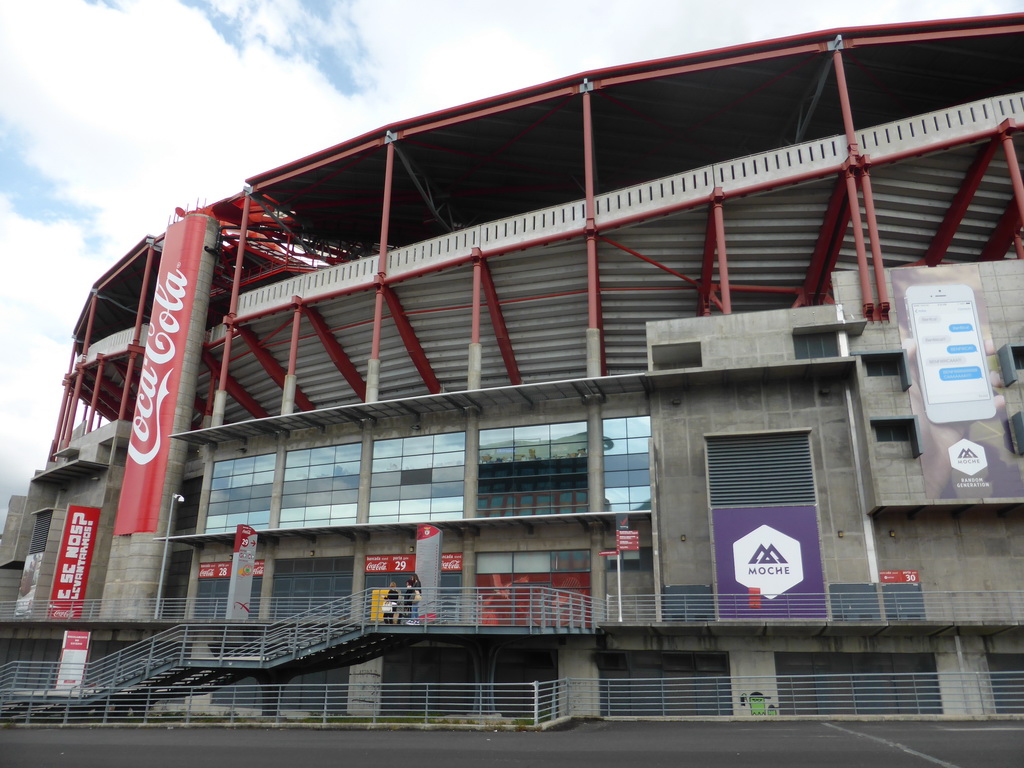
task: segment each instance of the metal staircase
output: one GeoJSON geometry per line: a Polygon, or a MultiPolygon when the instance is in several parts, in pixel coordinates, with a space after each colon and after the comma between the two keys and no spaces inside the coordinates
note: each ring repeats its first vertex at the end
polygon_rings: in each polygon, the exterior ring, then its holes
{"type": "Polygon", "coordinates": [[[379,609],[379,590],[367,590],[273,622],[246,621],[183,623],[87,665],[82,684],[69,689],[56,689],[57,664],[13,662],[0,669],[0,716],[14,719],[31,711],[32,718],[44,717],[47,709],[66,711],[72,699],[76,710],[129,710],[138,702],[205,692],[237,681],[260,671],[319,668],[345,666],[373,659],[394,648],[419,642],[432,635],[593,633],[593,606],[587,596],[542,587],[519,590],[436,590],[436,612],[417,625],[385,624],[379,609]]]}

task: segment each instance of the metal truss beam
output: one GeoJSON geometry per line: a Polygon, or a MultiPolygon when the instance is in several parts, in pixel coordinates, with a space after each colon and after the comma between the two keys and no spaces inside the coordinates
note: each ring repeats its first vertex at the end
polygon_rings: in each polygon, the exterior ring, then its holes
{"type": "Polygon", "coordinates": [[[840,177],[836,182],[826,211],[804,283],[800,291],[796,306],[824,304],[830,293],[829,288],[831,276],[837,262],[845,231],[850,221],[849,201],[847,196],[845,179],[840,177]]]}
{"type": "Polygon", "coordinates": [[[434,372],[427,356],[406,314],[396,293],[390,286],[384,285],[381,290],[399,332],[400,336],[413,363],[431,394],[441,393],[441,385],[434,372]]]}
{"type": "MultiPolygon", "coordinates": [[[[256,335],[250,328],[240,325],[238,329],[239,334],[262,367],[276,384],[284,390],[286,371],[267,349],[261,345],[260,341],[256,335]]],[[[316,406],[296,386],[295,403],[304,411],[316,410],[316,406]]]]}
{"type": "Polygon", "coordinates": [[[514,350],[504,318],[492,273],[486,260],[481,259],[481,284],[495,336],[511,384],[518,385],[523,383],[514,350]]]}
{"type": "Polygon", "coordinates": [[[224,385],[224,391],[255,418],[268,418],[270,415],[245,389],[236,379],[229,374],[223,374],[221,365],[208,349],[204,349],[202,356],[213,377],[219,379],[224,385]]]}
{"type": "Polygon", "coordinates": [[[332,332],[323,317],[315,308],[302,303],[301,310],[340,374],[341,373],[360,400],[365,400],[366,392],[366,384],[358,370],[332,332]]]}
{"type": "Polygon", "coordinates": [[[979,187],[1000,144],[999,138],[995,138],[983,146],[976,155],[952,201],[923,259],[924,265],[935,266],[941,263],[955,234],[968,210],[971,202],[979,187]]]}

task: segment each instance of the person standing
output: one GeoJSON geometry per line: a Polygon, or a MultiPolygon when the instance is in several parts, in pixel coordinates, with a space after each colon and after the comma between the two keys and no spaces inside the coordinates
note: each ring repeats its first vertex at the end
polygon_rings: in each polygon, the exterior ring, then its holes
{"type": "Polygon", "coordinates": [[[393,580],[389,585],[389,589],[386,594],[383,606],[383,615],[385,624],[393,624],[397,623],[399,616],[399,594],[396,583],[393,580]]]}
{"type": "Polygon", "coordinates": [[[419,602],[421,599],[421,584],[416,574],[412,574],[405,584],[404,597],[404,611],[408,618],[406,623],[412,625],[417,625],[420,623],[419,618],[419,602]]]}

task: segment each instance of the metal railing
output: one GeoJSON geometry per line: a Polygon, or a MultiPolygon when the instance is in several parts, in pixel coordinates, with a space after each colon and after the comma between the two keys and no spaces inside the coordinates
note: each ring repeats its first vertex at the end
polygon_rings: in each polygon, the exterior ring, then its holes
{"type": "MultiPolygon", "coordinates": [[[[840,623],[927,621],[954,624],[969,623],[1024,624],[1024,591],[892,592],[884,590],[848,592],[834,590],[827,593],[784,595],[774,599],[766,595],[664,594],[622,595],[621,622],[626,624],[750,620],[768,621],[823,620],[840,623]]],[[[491,588],[446,588],[437,592],[447,610],[434,618],[437,624],[530,626],[560,623],[576,628],[592,628],[595,622],[603,625],[620,622],[620,602],[616,594],[602,599],[544,588],[517,587],[507,590],[491,588]]],[[[225,600],[206,598],[202,599],[125,600],[35,601],[29,608],[12,602],[0,603],[0,622],[27,621],[49,621],[62,624],[78,621],[157,621],[195,624],[224,622],[225,600]]],[[[250,623],[267,623],[336,609],[340,602],[328,598],[254,598],[250,623]]],[[[374,594],[380,595],[381,590],[366,590],[346,604],[352,622],[384,624],[383,617],[373,607],[374,594]]]]}
{"type": "MultiPolygon", "coordinates": [[[[703,594],[623,595],[621,602],[621,624],[638,624],[683,622],[780,621],[828,621],[837,623],[918,622],[953,624],[974,623],[1024,625],[1024,591],[968,591],[962,592],[892,591],[876,590],[782,595],[774,598],[764,595],[725,595],[703,594]]],[[[605,625],[620,622],[620,600],[613,595],[594,606],[599,623],[605,625]]]]}
{"type": "MultiPolygon", "coordinates": [[[[527,624],[537,621],[569,620],[572,626],[581,626],[591,615],[591,599],[585,595],[543,587],[483,588],[455,588],[437,589],[437,596],[446,610],[434,620],[441,623],[527,624]]],[[[225,621],[226,601],[218,598],[112,599],[101,598],[71,601],[34,601],[29,605],[12,601],[0,602],[0,622],[29,621],[50,621],[61,624],[76,621],[104,621],[217,623],[225,621]]],[[[255,596],[251,601],[252,611],[248,621],[265,622],[286,619],[310,612],[333,611],[339,600],[334,598],[302,598],[288,597],[264,599],[255,596]]],[[[352,597],[359,606],[359,610],[350,612],[354,621],[373,623],[375,614],[374,599],[380,599],[387,590],[369,589],[352,597]]],[[[376,620],[382,624],[382,617],[377,615],[376,620]]]]}
{"type": "Polygon", "coordinates": [[[1024,716],[1024,672],[1006,673],[946,673],[682,677],[647,679],[565,679],[516,683],[381,683],[379,679],[355,680],[342,684],[232,685],[214,692],[200,687],[182,688],[178,697],[168,701],[153,690],[142,691],[128,703],[100,700],[85,708],[67,691],[40,689],[30,703],[0,694],[1,718],[20,723],[264,723],[321,724],[336,723],[397,724],[401,723],[535,725],[566,717],[641,718],[753,718],[774,717],[833,718],[892,718],[1024,716]]]}
{"type": "MultiPolygon", "coordinates": [[[[472,589],[450,588],[424,590],[423,611],[413,618],[412,602],[389,612],[383,609],[388,590],[371,589],[312,608],[272,623],[236,622],[183,623],[101,659],[86,664],[82,683],[61,693],[67,698],[90,699],[178,670],[268,667],[294,660],[373,633],[395,631],[428,632],[437,627],[452,627],[471,632],[511,627],[518,633],[594,629],[591,601],[584,595],[542,587],[503,589],[472,589]]],[[[57,661],[48,664],[13,662],[0,669],[0,692],[48,689],[56,678],[57,661]]]]}

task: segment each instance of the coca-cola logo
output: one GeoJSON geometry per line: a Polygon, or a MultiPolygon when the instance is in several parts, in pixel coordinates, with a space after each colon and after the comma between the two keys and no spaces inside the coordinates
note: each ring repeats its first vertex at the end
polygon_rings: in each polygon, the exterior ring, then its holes
{"type": "Polygon", "coordinates": [[[385,560],[380,562],[366,562],[366,571],[371,572],[387,572],[388,568],[388,564],[385,560]]]}
{"type": "Polygon", "coordinates": [[[51,608],[50,613],[51,618],[73,618],[73,613],[71,609],[65,608],[61,609],[55,608],[51,608]]]}
{"type": "Polygon", "coordinates": [[[183,298],[187,295],[188,280],[179,268],[166,273],[163,283],[156,286],[153,312],[143,365],[140,374],[139,390],[132,430],[132,436],[128,450],[129,456],[139,465],[146,465],[161,451],[166,427],[161,421],[162,403],[169,393],[171,378],[175,372],[174,362],[177,356],[175,337],[182,328],[181,313],[185,305],[183,298]]]}

